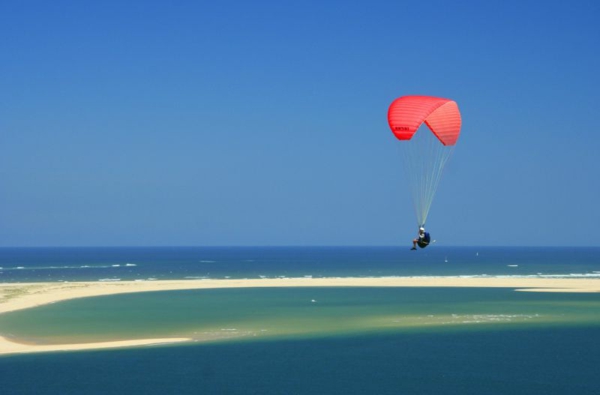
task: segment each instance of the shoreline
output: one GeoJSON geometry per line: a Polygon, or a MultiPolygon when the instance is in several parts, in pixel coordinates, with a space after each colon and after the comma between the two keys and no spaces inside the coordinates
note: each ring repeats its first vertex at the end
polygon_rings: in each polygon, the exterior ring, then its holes
{"type": "MultiPolygon", "coordinates": [[[[99,282],[58,282],[36,283],[0,283],[0,314],[73,299],[129,293],[203,289],[274,287],[469,287],[492,288],[512,288],[516,291],[537,292],[575,292],[596,293],[600,292],[600,279],[565,278],[495,277],[488,278],[474,277],[408,277],[324,278],[276,278],[254,279],[224,279],[137,281],[99,282]]],[[[139,339],[96,343],[45,345],[32,345],[13,342],[0,335],[0,356],[9,354],[58,351],[70,351],[142,346],[189,341],[192,339],[179,338],[139,339]]]]}

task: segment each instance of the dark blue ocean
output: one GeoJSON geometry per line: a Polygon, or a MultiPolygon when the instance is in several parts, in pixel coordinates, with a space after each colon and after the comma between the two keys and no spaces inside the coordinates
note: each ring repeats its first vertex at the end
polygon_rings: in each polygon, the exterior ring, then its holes
{"type": "MultiPolygon", "coordinates": [[[[360,317],[376,318],[389,310],[400,318],[405,314],[437,315],[446,312],[465,317],[483,313],[492,319],[507,316],[529,317],[535,313],[548,320],[537,323],[535,318],[503,324],[438,326],[427,329],[373,331],[306,336],[101,351],[8,356],[0,357],[0,394],[528,394],[599,394],[600,339],[600,294],[532,293],[501,289],[421,288],[352,290],[325,288],[312,291],[309,287],[291,292],[281,289],[198,290],[112,296],[71,301],[1,316],[15,326],[46,322],[47,328],[32,328],[32,333],[51,331],[50,325],[87,325],[90,332],[111,316],[114,331],[126,331],[129,325],[147,325],[146,332],[152,333],[153,326],[165,328],[163,317],[172,316],[178,326],[193,321],[204,325],[203,319],[227,321],[228,312],[248,311],[248,319],[272,313],[294,321],[288,325],[303,325],[312,308],[326,308],[325,313],[360,311],[360,317]],[[87,322],[81,322],[80,312],[88,309],[87,322]],[[310,304],[310,297],[324,303],[310,304]],[[128,309],[137,312],[127,316],[128,309]]],[[[433,248],[411,252],[408,248],[359,247],[195,248],[0,248],[0,282],[69,281],[103,281],[202,278],[436,276],[514,276],[600,278],[600,248],[433,248]]]]}
{"type": "Polygon", "coordinates": [[[569,248],[433,247],[411,252],[408,247],[171,247],[141,248],[131,247],[97,248],[0,248],[0,281],[6,282],[157,280],[167,279],[293,277],[372,277],[395,276],[479,276],[600,277],[600,248],[569,248]]]}

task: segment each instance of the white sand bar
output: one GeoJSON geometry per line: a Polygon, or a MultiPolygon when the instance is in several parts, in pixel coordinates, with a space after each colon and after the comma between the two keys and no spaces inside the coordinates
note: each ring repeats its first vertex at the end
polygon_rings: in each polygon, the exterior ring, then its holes
{"type": "Polygon", "coordinates": [[[169,338],[147,339],[142,339],[119,341],[101,342],[74,344],[42,345],[35,345],[23,344],[10,341],[0,335],[0,355],[5,354],[48,352],[55,351],[69,351],[92,350],[128,347],[134,347],[165,344],[192,340],[187,338],[169,338]]]}
{"type": "MultiPolygon", "coordinates": [[[[600,292],[600,279],[564,278],[498,277],[439,277],[426,276],[420,277],[348,278],[303,278],[221,279],[145,281],[85,282],[19,283],[0,283],[0,314],[72,299],[116,294],[157,291],[226,288],[279,287],[474,287],[513,288],[520,291],[563,292],[586,292],[593,293],[600,292]]],[[[51,351],[64,351],[150,345],[154,344],[185,341],[190,340],[184,338],[162,339],[142,339],[112,342],[56,345],[28,345],[11,342],[0,336],[0,354],[51,351]]]]}

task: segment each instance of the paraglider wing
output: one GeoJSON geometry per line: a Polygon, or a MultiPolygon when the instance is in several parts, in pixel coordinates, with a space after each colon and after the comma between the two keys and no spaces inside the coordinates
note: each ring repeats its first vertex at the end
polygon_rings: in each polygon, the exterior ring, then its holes
{"type": "Polygon", "coordinates": [[[414,205],[419,227],[424,225],[445,165],[450,156],[459,136],[461,127],[461,116],[456,102],[448,99],[428,96],[403,96],[393,101],[388,110],[388,120],[390,128],[400,143],[414,205]],[[424,123],[429,130],[421,128],[424,123]]]}
{"type": "Polygon", "coordinates": [[[426,124],[443,145],[447,146],[451,146],[455,144],[460,133],[461,119],[457,104],[452,100],[428,96],[406,96],[396,99],[390,106],[388,112],[388,120],[391,130],[399,140],[410,140],[424,121],[426,124]]]}

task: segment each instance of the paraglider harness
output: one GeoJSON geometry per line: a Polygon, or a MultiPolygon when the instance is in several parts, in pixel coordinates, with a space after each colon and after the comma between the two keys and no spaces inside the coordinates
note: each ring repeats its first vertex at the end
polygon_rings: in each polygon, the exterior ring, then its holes
{"type": "Polygon", "coordinates": [[[428,232],[424,232],[423,237],[420,236],[418,242],[417,240],[417,244],[420,248],[424,248],[428,246],[430,242],[430,235],[428,232]]]}

